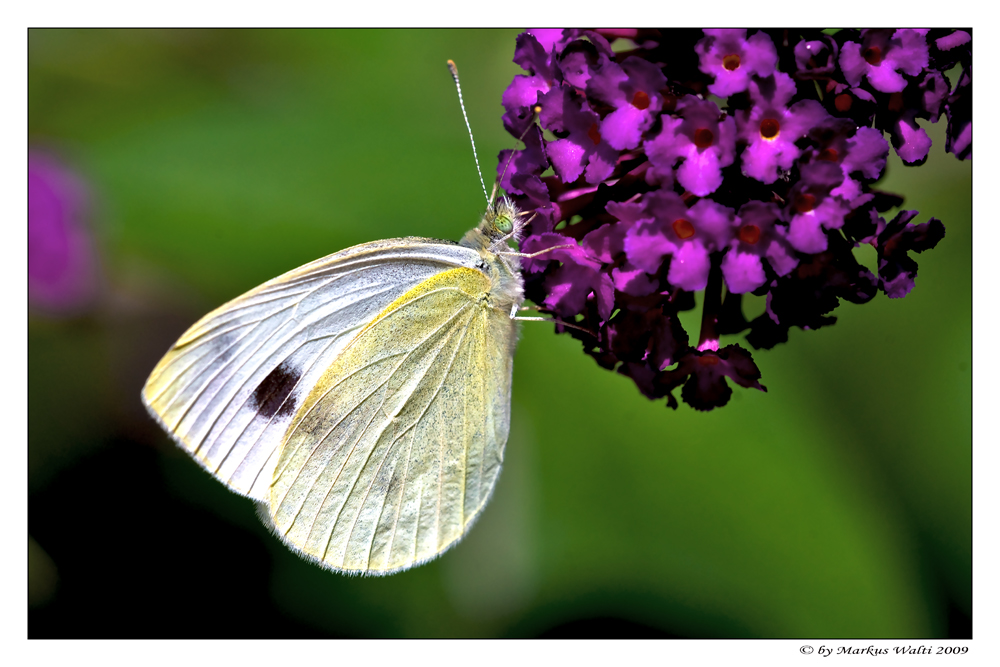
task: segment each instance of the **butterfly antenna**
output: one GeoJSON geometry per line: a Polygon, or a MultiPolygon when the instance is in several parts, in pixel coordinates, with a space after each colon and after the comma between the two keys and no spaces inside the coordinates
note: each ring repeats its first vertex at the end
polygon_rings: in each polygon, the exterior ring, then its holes
{"type": "Polygon", "coordinates": [[[455,83],[458,93],[461,108],[463,115],[470,137],[477,169],[483,190],[486,197],[488,206],[492,204],[491,198],[487,193],[481,171],[471,128],[467,116],[462,95],[457,68],[454,62],[449,59],[447,64],[455,83]]]}

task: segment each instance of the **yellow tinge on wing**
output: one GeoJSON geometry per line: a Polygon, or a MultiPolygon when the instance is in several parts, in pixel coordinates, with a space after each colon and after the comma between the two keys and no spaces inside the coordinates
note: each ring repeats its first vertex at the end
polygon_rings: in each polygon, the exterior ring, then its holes
{"type": "Polygon", "coordinates": [[[485,504],[500,468],[506,439],[511,363],[503,338],[513,334],[514,322],[489,305],[490,280],[478,270],[456,268],[431,277],[392,303],[367,326],[319,380],[293,420],[280,456],[271,490],[270,509],[275,528],[287,542],[328,567],[361,572],[398,570],[435,556],[458,539],[485,504]]]}

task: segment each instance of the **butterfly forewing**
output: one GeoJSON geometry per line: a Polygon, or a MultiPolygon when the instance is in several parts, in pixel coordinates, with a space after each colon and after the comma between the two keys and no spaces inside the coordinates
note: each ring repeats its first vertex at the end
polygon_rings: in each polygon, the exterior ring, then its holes
{"type": "Polygon", "coordinates": [[[456,268],[437,275],[416,286],[387,307],[342,352],[320,378],[293,418],[281,451],[269,497],[273,528],[294,548],[330,568],[373,573],[395,571],[433,557],[459,539],[488,500],[499,472],[509,425],[510,386],[515,325],[508,315],[489,303],[490,280],[479,270],[456,268]]]}
{"type": "Polygon", "coordinates": [[[286,273],[212,311],[189,329],[156,366],[143,389],[143,402],[174,439],[231,489],[266,501],[279,446],[291,421],[320,376],[361,329],[402,294],[435,275],[458,266],[471,267],[482,261],[478,252],[458,245],[429,239],[409,238],[373,242],[345,250],[286,273]]]}

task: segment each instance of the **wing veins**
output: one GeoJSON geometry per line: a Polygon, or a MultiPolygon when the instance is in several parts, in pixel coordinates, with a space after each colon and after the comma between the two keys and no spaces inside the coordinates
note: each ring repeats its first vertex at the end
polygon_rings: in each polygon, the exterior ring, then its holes
{"type": "MultiPolygon", "coordinates": [[[[240,362],[238,366],[233,367],[233,375],[216,390],[206,402],[206,407],[212,403],[223,392],[225,385],[243,369],[273,337],[277,335],[291,320],[287,320],[272,331],[248,356],[240,362]]],[[[211,425],[193,452],[195,455],[201,449],[212,430],[230,403],[239,391],[247,383],[243,381],[235,389],[232,395],[226,400],[220,411],[213,420],[211,425]]],[[[235,358],[228,362],[213,375],[205,385],[209,384],[237,359],[235,358]]],[[[198,400],[194,400],[185,410],[181,418],[183,420],[198,400]]],[[[203,397],[205,391],[198,395],[203,397]]]]}
{"type": "Polygon", "coordinates": [[[403,308],[432,295],[445,291],[455,291],[465,295],[471,302],[476,298],[459,288],[450,286],[444,286],[422,293],[404,302],[397,305],[391,310],[384,311],[384,314],[380,314],[382,320],[403,308]]]}
{"type": "MultiPolygon", "coordinates": [[[[469,447],[467,442],[463,447],[463,465],[462,469],[463,477],[461,488],[461,494],[462,494],[460,506],[461,514],[461,524],[464,529],[465,523],[465,511],[466,489],[468,473],[468,453],[469,447]]],[[[468,394],[463,394],[464,404],[464,416],[468,415],[468,394]]],[[[470,347],[469,357],[471,361],[472,351],[470,347]]],[[[483,396],[483,405],[485,405],[485,396],[483,396]]],[[[485,389],[485,384],[481,386],[485,389]]],[[[485,367],[485,363],[481,366],[485,367]]]]}
{"type": "MultiPolygon", "coordinates": [[[[244,334],[235,340],[229,345],[217,354],[207,368],[195,376],[200,377],[206,370],[210,370],[212,364],[235,346],[252,334],[253,331],[258,328],[263,321],[258,321],[244,334]]],[[[190,409],[204,393],[203,391],[197,393],[195,397],[177,420],[177,424],[174,430],[175,434],[178,428],[190,409]]],[[[175,376],[162,391],[158,394],[157,398],[161,397],[164,391],[180,379],[181,374],[194,367],[196,362],[188,366],[180,373],[175,376]]],[[[230,365],[226,363],[213,374],[208,380],[207,384],[213,380],[224,370],[230,365]]],[[[174,403],[179,396],[174,396],[170,400],[163,408],[162,412],[165,413],[174,403]]]]}
{"type": "MultiPolygon", "coordinates": [[[[328,431],[312,450],[307,458],[288,487],[278,504],[279,507],[284,501],[288,493],[298,480],[305,468],[307,463],[340,424],[349,416],[359,409],[372,396],[387,384],[388,380],[381,384],[348,412],[328,431]]],[[[324,497],[324,502],[337,481],[351,455],[356,448],[358,443],[384,405],[385,401],[384,395],[379,406],[373,413],[372,416],[353,443],[351,450],[345,458],[344,463],[337,472],[337,474],[331,486],[324,497]]],[[[306,498],[303,498],[303,500],[292,516],[285,533],[286,535],[300,515],[305,504],[306,498]]],[[[307,537],[312,534],[319,511],[317,511],[317,515],[311,520],[309,531],[306,533],[307,537]]],[[[326,549],[324,549],[324,556],[325,558],[326,549]]],[[[322,508],[322,502],[319,507],[322,508]]]]}
{"type": "MultiPolygon", "coordinates": [[[[328,537],[326,546],[324,549],[324,559],[325,561],[325,556],[329,548],[336,525],[339,521],[342,512],[347,503],[347,500],[353,492],[364,470],[364,467],[370,459],[375,450],[374,446],[366,458],[365,463],[361,466],[355,479],[352,481],[350,491],[345,495],[345,499],[338,510],[337,514],[332,523],[330,536],[328,537]]],[[[421,345],[428,340],[435,334],[439,332],[447,326],[450,323],[458,317],[467,306],[463,306],[456,314],[452,316],[438,327],[418,345],[405,355],[402,361],[396,366],[383,383],[379,385],[379,388],[383,387],[391,381],[395,374],[410,355],[421,345]]],[[[345,464],[337,471],[337,476],[330,485],[324,496],[322,503],[320,505],[321,508],[326,502],[333,490],[339,480],[340,475],[346,466],[347,461],[354,452],[371,423],[374,419],[374,413],[372,419],[355,441],[351,451],[345,459],[345,464]]],[[[305,464],[303,464],[289,488],[294,485],[305,468],[305,464]]],[[[332,428],[315,449],[314,449],[309,458],[316,452],[323,441],[325,441],[333,429],[332,428]]],[[[396,415],[406,406],[409,400],[409,396],[396,411],[396,415]]],[[[309,534],[311,534],[313,529],[315,526],[315,522],[318,517],[318,511],[317,515],[313,517],[313,520],[311,524],[309,534]]],[[[434,362],[433,360],[428,366],[422,377],[426,376],[434,362]]],[[[391,443],[387,449],[387,454],[398,440],[398,438],[391,443]]],[[[377,412],[381,411],[385,403],[385,397],[382,401],[377,412]]],[[[347,541],[349,542],[354,526],[348,535],[347,541]]],[[[417,424],[414,421],[414,425],[409,427],[402,432],[404,433],[417,424]]],[[[301,510],[301,505],[299,509],[296,513],[296,518],[301,510]]],[[[440,354],[439,350],[435,357],[435,361],[440,354]]],[[[346,549],[345,554],[344,560],[346,560],[346,549]]],[[[395,414],[394,416],[390,419],[395,419],[395,414]]],[[[355,525],[356,523],[357,517],[355,520],[355,525]]],[[[366,498],[367,500],[367,493],[366,498]]]]}
{"type": "MultiPolygon", "coordinates": [[[[320,397],[310,405],[310,407],[301,419],[297,420],[295,424],[289,432],[285,436],[284,440],[287,442],[292,436],[299,426],[317,405],[337,387],[344,381],[382,361],[400,355],[398,354],[381,357],[359,368],[340,379],[333,385],[320,397]]],[[[404,354],[404,358],[389,375],[387,381],[391,379],[400,366],[409,356],[415,350],[425,343],[460,314],[463,310],[459,310],[456,314],[444,322],[436,329],[418,343],[408,352],[404,354]]],[[[341,352],[342,356],[347,350],[363,332],[362,330],[341,352]]],[[[287,468],[287,466],[280,471],[276,471],[275,475],[276,477],[284,473],[287,468]]],[[[318,445],[308,457],[306,463],[319,446],[319,445],[318,445]]],[[[413,303],[417,299],[412,299],[405,304],[413,303]]],[[[398,312],[397,308],[390,312],[398,312]]],[[[371,396],[370,393],[364,400],[371,396]]],[[[333,426],[335,428],[340,422],[333,426]]],[[[385,317],[388,317],[388,312],[385,317]]],[[[441,290],[434,290],[436,292],[441,290]]]]}
{"type": "MultiPolygon", "coordinates": [[[[341,335],[327,336],[332,339],[324,348],[317,353],[307,366],[303,366],[303,371],[287,395],[278,408],[261,429],[254,441],[247,450],[244,459],[252,453],[257,447],[266,430],[275,423],[275,417],[288,402],[294,392],[308,373],[315,367],[319,360],[330,348],[341,335]]],[[[282,361],[286,360],[301,349],[307,344],[316,340],[320,340],[324,337],[306,340],[282,361]]],[[[253,422],[251,419],[241,430],[239,434],[235,439],[238,443],[253,422]]],[[[252,392],[243,402],[237,412],[243,409],[252,396],[252,392]]],[[[224,457],[217,470],[221,468],[231,453],[232,447],[224,457]]],[[[256,484],[260,472],[259,470],[249,488],[256,484]]],[[[230,419],[225,428],[233,421],[235,414],[230,419]]]]}
{"type": "MultiPolygon", "coordinates": [[[[186,366],[179,372],[153,397],[149,399],[150,403],[154,403],[160,399],[166,391],[170,389],[181,377],[184,373],[193,368],[204,358],[211,354],[211,350],[206,350],[206,354],[196,359],[186,366]]],[[[208,365],[210,366],[218,359],[249,335],[264,321],[260,320],[255,322],[246,324],[251,325],[245,333],[234,340],[226,347],[219,352],[208,365]]],[[[164,371],[176,361],[184,357],[179,356],[175,359],[173,359],[164,367],[164,371]]],[[[168,402],[163,408],[163,412],[170,408],[176,397],[168,402]]],[[[239,330],[238,326],[231,331],[239,330]]],[[[192,351],[199,348],[193,348],[192,351]]]]}
{"type": "MultiPolygon", "coordinates": [[[[449,375],[462,343],[469,328],[470,324],[466,324],[462,331],[454,353],[449,361],[448,366],[439,384],[427,405],[414,422],[402,432],[387,448],[386,454],[383,458],[374,474],[363,499],[360,506],[363,509],[377,478],[386,460],[400,438],[412,429],[415,429],[440,394],[440,391],[449,375]]],[[[440,512],[442,479],[443,475],[443,439],[439,454],[439,483],[438,506],[438,532],[440,537],[440,512]]],[[[348,543],[353,535],[362,511],[359,511],[355,519],[350,532],[348,534],[348,543]]],[[[373,530],[368,550],[368,563],[370,563],[371,555],[371,551],[377,530],[373,530]]],[[[382,509],[379,510],[379,517],[384,509],[386,497],[383,497],[382,509]]],[[[428,373],[431,367],[436,361],[441,352],[439,352],[434,361],[428,367],[428,373]]],[[[474,319],[475,313],[473,313],[473,317],[469,320],[474,319]]],[[[329,546],[329,539],[328,541],[327,550],[329,546]]]]}
{"type": "MultiPolygon", "coordinates": [[[[207,353],[212,350],[205,348],[206,344],[227,334],[235,332],[247,327],[254,326],[262,322],[268,318],[260,318],[262,319],[248,321],[216,333],[204,340],[200,340],[198,344],[192,347],[188,347],[192,343],[186,343],[179,347],[174,348],[177,353],[173,359],[166,365],[161,373],[180,361],[185,360],[193,353],[203,350],[207,353]]],[[[207,354],[197,358],[194,362],[190,364],[181,371],[182,373],[190,368],[207,355],[207,354]]],[[[201,334],[196,338],[202,338],[201,334]]]]}
{"type": "MultiPolygon", "coordinates": [[[[289,392],[263,426],[253,443],[247,450],[247,456],[259,442],[265,431],[274,423],[275,417],[285,405],[298,387],[307,373],[335,341],[335,336],[327,345],[315,355],[308,367],[304,366],[303,371],[298,377],[289,392]]],[[[222,428],[223,433],[252,398],[254,392],[250,392],[226,423],[222,428]]],[[[309,343],[323,338],[305,340],[293,350],[282,358],[275,367],[279,366],[309,343]]],[[[229,457],[235,447],[230,447],[215,469],[215,474],[219,471],[229,457]]],[[[242,438],[254,420],[250,420],[233,440],[234,445],[242,438]]],[[[214,430],[222,413],[209,429],[209,433],[214,430]]],[[[270,354],[268,359],[273,358],[277,352],[270,354]]]]}
{"type": "MultiPolygon", "coordinates": [[[[398,356],[406,356],[402,353],[382,357],[367,364],[343,377],[325,391],[322,396],[316,399],[302,417],[283,438],[284,442],[288,442],[298,427],[319,403],[341,384],[358,373],[385,360],[398,356]]],[[[379,385],[367,395],[339,421],[333,425],[328,433],[312,450],[303,465],[307,463],[320,446],[323,440],[351,414],[386,383],[379,385]]],[[[287,461],[281,471],[275,470],[275,478],[285,473],[291,461],[287,461]]],[[[284,501],[284,496],[279,503],[284,501]]],[[[292,482],[293,485],[298,477],[292,482]]]]}
{"type": "MultiPolygon", "coordinates": [[[[371,291],[370,295],[365,298],[353,301],[349,305],[354,305],[365,302],[370,298],[379,296],[388,292],[392,291],[394,286],[390,285],[382,289],[372,291],[370,286],[363,286],[347,291],[340,293],[344,296],[355,294],[360,292],[371,291]]],[[[328,282],[309,291],[308,294],[310,296],[321,288],[327,288],[331,284],[348,276],[345,275],[341,276],[336,276],[328,282]]],[[[305,299],[304,298],[294,302],[294,307],[297,313],[298,308],[305,299]]],[[[333,312],[338,312],[344,308],[341,308],[333,312]]]]}
{"type": "Polygon", "coordinates": [[[418,490],[417,511],[417,521],[415,527],[411,560],[415,562],[416,561],[417,545],[419,537],[419,528],[421,516],[420,508],[422,500],[423,483],[422,482],[418,490]]]}
{"type": "MultiPolygon", "coordinates": [[[[443,492],[443,477],[444,461],[443,456],[445,440],[442,437],[439,447],[439,474],[438,497],[436,515],[436,521],[438,536],[438,546],[440,546],[441,530],[441,507],[443,492]]],[[[473,312],[472,316],[462,332],[462,336],[450,361],[441,382],[439,385],[420,418],[424,415],[437,398],[445,380],[451,373],[461,345],[477,313],[473,312]]],[[[415,423],[419,423],[419,419],[415,423]]]]}
{"type": "MultiPolygon", "coordinates": [[[[406,459],[406,466],[404,470],[396,514],[392,527],[392,531],[387,549],[387,560],[391,559],[392,549],[393,545],[399,518],[401,511],[405,492],[407,475],[412,455],[412,446],[415,438],[411,436],[406,459]]],[[[370,548],[369,550],[369,563],[370,561],[370,548]]],[[[419,522],[419,511],[418,513],[418,524],[419,522]]],[[[384,502],[383,504],[383,512],[384,510],[384,502]]]]}
{"type": "MultiPolygon", "coordinates": [[[[217,359],[235,344],[237,344],[253,331],[258,325],[276,316],[280,313],[289,309],[296,310],[304,298],[302,299],[296,299],[285,307],[279,309],[259,319],[250,321],[219,333],[218,335],[223,335],[240,329],[244,326],[253,325],[251,329],[245,334],[236,340],[220,354],[215,357],[217,359]]],[[[202,357],[200,357],[176,374],[167,385],[160,390],[155,398],[149,402],[154,402],[176,382],[184,372],[195,366],[202,357]]],[[[173,359],[158,373],[157,377],[173,364],[185,358],[188,354],[198,349],[201,345],[199,345],[191,349],[182,351],[178,347],[178,355],[173,359]]],[[[217,327],[198,334],[196,338],[184,343],[183,347],[190,345],[211,331],[215,331],[231,321],[233,321],[228,319],[217,327]]],[[[292,296],[297,296],[300,294],[311,295],[317,290],[327,286],[336,280],[345,276],[335,276],[334,279],[320,286],[298,293],[292,296]]],[[[279,331],[290,321],[295,319],[294,311],[289,317],[281,321],[275,332],[279,331]]],[[[391,287],[371,293],[371,297],[375,297],[385,293],[391,291],[391,287]]],[[[314,322],[309,322],[290,333],[290,337],[303,330],[314,322]]],[[[347,294],[353,294],[365,290],[364,287],[344,293],[347,294]]],[[[335,316],[339,309],[324,317],[330,317],[335,316]]],[[[244,308],[251,307],[259,304],[249,304],[239,308],[244,308]]],[[[279,298],[275,298],[262,303],[268,303],[272,301],[279,301],[279,298]]],[[[364,301],[364,300],[352,302],[351,306],[364,301]]],[[[321,337],[319,337],[305,341],[317,340],[321,337]]],[[[203,345],[207,340],[200,343],[203,345]]],[[[165,411],[169,405],[164,407],[165,411]]]]}
{"type": "MultiPolygon", "coordinates": [[[[223,326],[232,322],[240,318],[227,318],[223,319],[223,315],[229,315],[255,307],[292,298],[301,294],[307,294],[314,290],[309,289],[301,292],[276,297],[251,303],[244,303],[238,306],[226,307],[224,311],[211,320],[212,324],[217,325],[200,330],[197,335],[190,339],[185,341],[180,347],[186,347],[194,343],[207,334],[215,332],[223,326]]],[[[258,322],[269,318],[287,308],[278,308],[280,309],[256,319],[250,320],[250,322],[258,322]]]]}
{"type": "MultiPolygon", "coordinates": [[[[293,315],[286,319],[269,334],[240,364],[234,371],[239,372],[250,360],[254,358],[263,347],[270,342],[272,338],[285,328],[289,323],[297,321],[295,316],[293,315]]],[[[207,436],[215,426],[219,419],[225,411],[226,407],[239,391],[245,385],[245,381],[237,387],[232,397],[228,399],[222,409],[213,421],[212,425],[206,433],[206,435],[194,450],[192,450],[195,454],[200,450],[207,436]]],[[[312,323],[304,324],[293,329],[286,337],[290,339],[310,325],[312,323]]],[[[208,401],[209,405],[223,391],[224,386],[218,389],[211,397],[208,401]]],[[[209,384],[230,364],[226,364],[205,384],[209,384]]],[[[187,408],[181,417],[181,421],[185,417],[190,410],[197,401],[193,401],[191,405],[187,408]]],[[[290,307],[297,308],[300,303],[297,302],[290,307]]],[[[313,340],[318,340],[319,338],[314,339],[309,339],[303,343],[313,340]]],[[[260,320],[259,324],[265,320],[260,320]]],[[[199,393],[199,397],[203,395],[199,393]]]]}

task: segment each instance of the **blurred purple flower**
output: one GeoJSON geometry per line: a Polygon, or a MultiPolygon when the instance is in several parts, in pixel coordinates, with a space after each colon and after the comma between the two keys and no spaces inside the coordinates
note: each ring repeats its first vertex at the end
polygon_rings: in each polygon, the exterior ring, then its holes
{"type": "Polygon", "coordinates": [[[66,315],[78,313],[91,304],[96,294],[96,258],[91,237],[86,222],[88,193],[82,179],[52,155],[36,150],[30,150],[28,160],[28,283],[30,304],[49,314],[66,315]]]}

